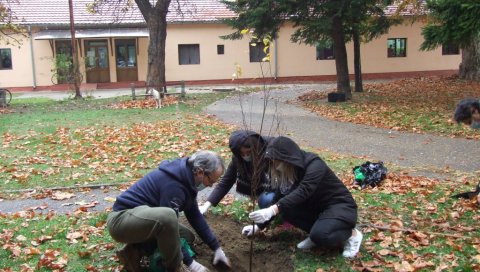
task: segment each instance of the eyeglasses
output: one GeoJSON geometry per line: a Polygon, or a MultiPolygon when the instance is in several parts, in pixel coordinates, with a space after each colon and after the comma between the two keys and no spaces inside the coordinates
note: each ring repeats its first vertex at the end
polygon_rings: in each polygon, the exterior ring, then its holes
{"type": "Polygon", "coordinates": [[[204,173],[204,177],[206,177],[207,178],[208,184],[213,184],[215,182],[210,176],[210,175],[205,172],[204,173]]]}

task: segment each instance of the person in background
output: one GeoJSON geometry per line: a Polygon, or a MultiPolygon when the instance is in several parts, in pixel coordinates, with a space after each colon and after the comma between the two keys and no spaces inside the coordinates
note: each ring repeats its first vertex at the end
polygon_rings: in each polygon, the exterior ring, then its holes
{"type": "MultiPolygon", "coordinates": [[[[266,222],[276,215],[281,214],[284,220],[308,233],[308,237],[296,246],[300,249],[308,249],[318,246],[324,248],[337,248],[344,245],[343,256],[347,258],[354,258],[359,251],[363,235],[355,226],[357,218],[357,206],[350,192],[323,160],[315,154],[301,150],[297,144],[289,138],[281,136],[272,140],[267,147],[265,157],[271,160],[270,166],[271,184],[275,191],[274,205],[250,213],[248,217],[258,224],[266,222]]],[[[242,229],[242,234],[249,236],[257,233],[257,229],[250,225],[242,229]]]]}
{"type": "Polygon", "coordinates": [[[214,252],[213,264],[223,263],[230,267],[230,262],[219,244],[218,240],[209,227],[199,210],[196,198],[198,192],[197,187],[204,186],[212,186],[224,172],[224,163],[217,153],[210,151],[198,151],[189,157],[160,162],[159,167],[146,175],[117,197],[113,206],[113,210],[107,217],[107,227],[110,234],[115,241],[127,244],[124,248],[117,252],[119,259],[124,265],[127,271],[134,272],[143,271],[140,265],[141,258],[151,253],[157,247],[162,257],[161,264],[167,271],[182,271],[203,272],[208,271],[203,265],[193,260],[185,249],[181,247],[181,236],[191,243],[195,236],[189,229],[178,222],[179,213],[183,211],[188,221],[199,236],[214,252]]]}
{"type": "Polygon", "coordinates": [[[462,123],[470,126],[474,129],[480,129],[480,100],[468,98],[462,100],[457,104],[456,109],[454,113],[454,120],[458,123],[462,123]]]}
{"type": "Polygon", "coordinates": [[[216,206],[230,190],[235,183],[236,185],[236,191],[240,194],[250,196],[252,195],[252,189],[254,180],[258,183],[256,187],[255,194],[258,198],[258,205],[261,207],[268,207],[272,202],[274,194],[268,191],[269,185],[268,164],[264,158],[266,145],[274,138],[262,136],[255,132],[247,130],[239,130],[233,132],[229,139],[229,146],[232,153],[232,159],[228,166],[225,174],[208,197],[206,202],[200,206],[200,212],[204,215],[212,205],[216,206]]]}

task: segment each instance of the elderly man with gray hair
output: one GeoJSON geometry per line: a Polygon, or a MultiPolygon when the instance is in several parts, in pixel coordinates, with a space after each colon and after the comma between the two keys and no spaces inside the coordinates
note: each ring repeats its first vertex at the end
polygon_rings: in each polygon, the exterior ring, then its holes
{"type": "Polygon", "coordinates": [[[120,261],[124,266],[126,270],[131,272],[142,271],[140,262],[143,256],[149,256],[157,247],[162,258],[159,264],[167,271],[185,271],[200,272],[209,271],[203,265],[195,261],[181,245],[180,238],[184,238],[190,245],[195,238],[194,233],[178,222],[179,213],[183,211],[188,221],[199,236],[214,252],[213,262],[214,266],[220,263],[230,266],[230,262],[220,246],[218,241],[200,212],[196,198],[200,186],[212,186],[224,172],[224,162],[217,153],[210,151],[198,151],[189,157],[160,162],[159,167],[146,175],[117,197],[116,201],[113,206],[113,211],[108,215],[107,226],[112,238],[118,242],[125,243],[125,247],[117,252],[120,261]]]}

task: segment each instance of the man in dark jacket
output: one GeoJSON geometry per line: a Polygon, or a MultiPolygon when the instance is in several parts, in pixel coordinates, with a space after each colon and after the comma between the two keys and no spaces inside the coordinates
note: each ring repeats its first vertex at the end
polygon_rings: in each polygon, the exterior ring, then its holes
{"type": "MultiPolygon", "coordinates": [[[[269,207],[250,213],[249,217],[256,223],[264,223],[280,212],[284,219],[295,226],[309,233],[309,237],[296,246],[301,249],[307,249],[317,246],[328,248],[334,248],[345,243],[343,255],[351,259],[358,253],[363,235],[355,227],[357,216],[357,206],[350,192],[323,160],[315,154],[301,150],[295,142],[286,137],[277,137],[269,143],[265,155],[270,160],[271,186],[275,188],[278,201],[269,207]]],[[[252,226],[246,226],[242,232],[248,236],[256,233],[252,226]]]]}
{"type": "Polygon", "coordinates": [[[113,210],[107,217],[107,227],[113,239],[119,242],[128,244],[118,254],[120,260],[128,271],[141,271],[140,260],[145,253],[144,249],[153,243],[158,248],[162,258],[162,265],[168,271],[180,271],[182,261],[192,272],[203,272],[207,270],[204,266],[193,260],[185,249],[181,248],[180,241],[180,236],[191,242],[194,238],[194,234],[178,222],[178,214],[183,211],[189,223],[200,237],[214,252],[213,265],[223,262],[230,267],[229,261],[221,248],[217,239],[210,229],[203,216],[200,214],[196,198],[198,185],[212,186],[224,172],[223,160],[214,152],[208,151],[198,151],[190,157],[161,162],[158,168],[149,173],[117,197],[113,210]]]}
{"type": "MultiPolygon", "coordinates": [[[[199,209],[203,215],[212,205],[216,206],[236,183],[236,191],[243,195],[252,196],[252,188],[255,188],[255,195],[258,196],[269,186],[268,169],[268,165],[264,158],[266,146],[273,137],[264,137],[255,132],[247,130],[239,130],[233,132],[229,139],[229,146],[232,153],[232,158],[225,174],[205,202],[199,209]]],[[[259,206],[263,208],[270,205],[272,194],[264,193],[259,199],[259,206]]]]}

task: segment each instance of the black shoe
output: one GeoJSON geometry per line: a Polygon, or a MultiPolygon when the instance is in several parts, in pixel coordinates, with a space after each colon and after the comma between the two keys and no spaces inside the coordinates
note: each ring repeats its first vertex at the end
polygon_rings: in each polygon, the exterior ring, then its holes
{"type": "Polygon", "coordinates": [[[127,244],[121,249],[116,252],[117,255],[119,259],[120,263],[124,265],[124,269],[129,272],[143,272],[143,269],[141,267],[140,262],[143,256],[142,252],[139,248],[132,244],[127,244]]]}

